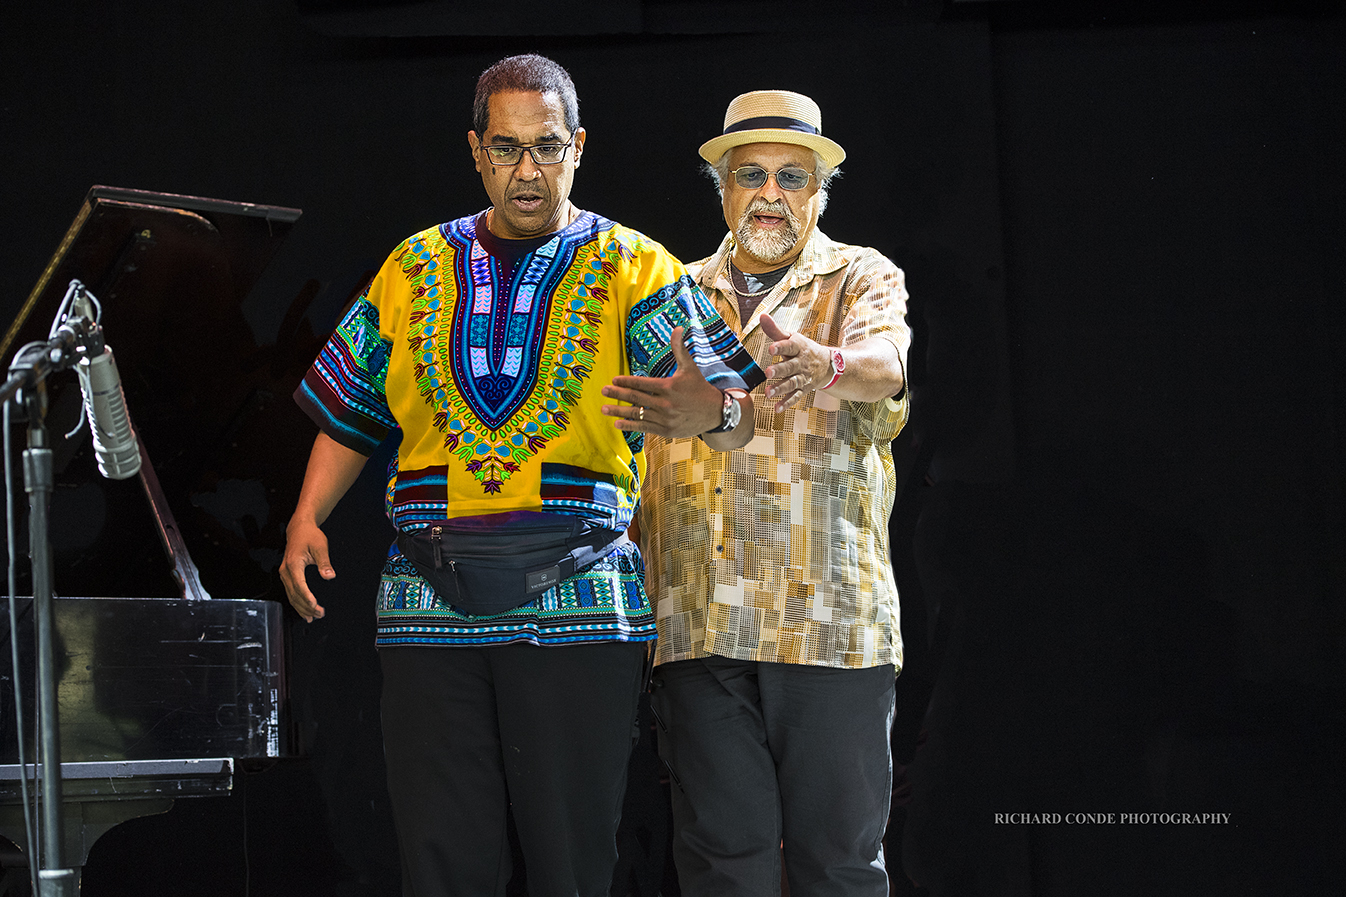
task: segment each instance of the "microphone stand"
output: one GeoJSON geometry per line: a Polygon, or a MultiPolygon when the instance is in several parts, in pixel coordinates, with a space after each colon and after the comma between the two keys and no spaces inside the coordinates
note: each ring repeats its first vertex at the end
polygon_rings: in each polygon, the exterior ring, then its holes
{"type": "Polygon", "coordinates": [[[47,375],[76,365],[82,352],[102,350],[101,332],[86,318],[69,319],[46,344],[34,343],[20,350],[11,365],[9,378],[0,389],[0,402],[20,401],[29,420],[28,448],[23,452],[25,489],[29,498],[29,520],[36,655],[39,766],[41,777],[41,809],[42,855],[38,875],[38,897],[76,897],[78,881],[75,869],[66,865],[60,761],[59,725],[54,650],[53,597],[48,514],[54,479],[52,451],[48,445],[45,420],[47,400],[45,381],[47,375]]]}

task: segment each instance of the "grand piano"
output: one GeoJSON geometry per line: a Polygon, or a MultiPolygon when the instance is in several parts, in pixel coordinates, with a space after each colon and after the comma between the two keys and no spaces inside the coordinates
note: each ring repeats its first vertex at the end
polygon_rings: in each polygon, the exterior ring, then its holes
{"type": "MultiPolygon", "coordinates": [[[[6,364],[29,341],[43,340],[71,279],[80,279],[101,303],[103,332],[114,352],[143,458],[139,476],[118,482],[99,476],[86,425],[74,435],[82,401],[73,371],[49,377],[47,427],[54,460],[54,489],[49,514],[53,572],[54,649],[66,866],[81,867],[95,839],[122,820],[166,811],[177,798],[229,794],[239,764],[266,763],[292,751],[287,718],[281,595],[275,571],[284,543],[283,526],[299,480],[292,461],[305,455],[312,428],[277,428],[267,408],[285,403],[319,344],[304,321],[306,293],[291,302],[276,340],[258,340],[244,311],[244,300],[300,215],[296,209],[94,186],[33,291],[0,340],[6,364]]],[[[24,741],[29,765],[36,756],[33,733],[15,731],[14,664],[7,649],[0,662],[0,834],[22,848],[25,842],[18,745],[24,741]]],[[[34,654],[32,599],[18,598],[16,632],[0,611],[0,629],[15,639],[26,722],[33,719],[34,654]]],[[[14,501],[21,595],[28,594],[26,503],[20,480],[14,501]]],[[[16,471],[25,428],[16,425],[12,440],[16,471]]]]}

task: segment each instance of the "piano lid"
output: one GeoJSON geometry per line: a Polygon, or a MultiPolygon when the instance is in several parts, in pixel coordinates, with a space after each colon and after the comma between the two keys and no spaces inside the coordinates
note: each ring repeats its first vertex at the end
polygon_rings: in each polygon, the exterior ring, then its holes
{"type": "MultiPolygon", "coordinates": [[[[277,344],[258,345],[241,305],[299,217],[297,209],[95,185],[0,345],[6,362],[28,341],[44,339],[71,279],[79,278],[101,303],[103,333],[117,360],[130,415],[207,591],[215,598],[281,597],[275,570],[284,543],[283,530],[313,433],[288,398],[320,344],[302,320],[306,293],[293,301],[277,344]]],[[[55,591],[61,595],[177,597],[179,593],[155,527],[153,511],[138,478],[113,482],[98,475],[86,426],[67,440],[80,417],[80,392],[72,371],[50,377],[48,425],[57,476],[50,515],[55,591]]],[[[16,426],[15,451],[22,447],[24,431],[16,426]]]]}

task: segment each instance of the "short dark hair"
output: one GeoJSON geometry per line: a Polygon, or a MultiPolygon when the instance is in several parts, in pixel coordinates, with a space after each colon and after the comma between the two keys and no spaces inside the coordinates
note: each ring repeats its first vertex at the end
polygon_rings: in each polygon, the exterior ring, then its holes
{"type": "Polygon", "coordinates": [[[578,99],[573,82],[565,69],[550,59],[534,54],[525,54],[505,58],[496,63],[482,73],[478,80],[473,107],[473,128],[480,138],[485,136],[489,123],[489,98],[492,94],[509,91],[535,92],[557,96],[565,109],[565,124],[572,134],[579,129],[578,99]]]}

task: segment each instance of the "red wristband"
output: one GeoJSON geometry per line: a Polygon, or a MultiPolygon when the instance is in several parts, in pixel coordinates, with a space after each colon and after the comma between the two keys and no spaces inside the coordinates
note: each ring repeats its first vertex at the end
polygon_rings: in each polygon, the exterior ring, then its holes
{"type": "Polygon", "coordinates": [[[828,383],[821,387],[821,389],[828,389],[836,383],[845,369],[845,361],[840,349],[831,349],[832,356],[831,360],[832,372],[832,376],[828,383]]]}

